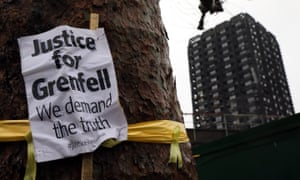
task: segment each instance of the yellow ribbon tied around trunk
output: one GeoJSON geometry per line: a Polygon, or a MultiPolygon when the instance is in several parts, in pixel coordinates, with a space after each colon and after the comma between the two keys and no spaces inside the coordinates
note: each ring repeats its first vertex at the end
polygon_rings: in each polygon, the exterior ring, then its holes
{"type": "MultiPolygon", "coordinates": [[[[132,124],[128,124],[128,141],[138,142],[153,143],[162,143],[171,144],[170,149],[169,163],[178,163],[178,167],[181,168],[183,165],[180,149],[179,143],[189,142],[189,140],[183,123],[170,120],[152,120],[154,121],[149,121],[132,124]]],[[[20,141],[25,140],[27,141],[27,163],[25,175],[23,180],[34,180],[36,176],[36,163],[34,157],[34,150],[29,122],[28,120],[0,120],[0,142],[20,141]]],[[[107,140],[100,146],[108,147],[112,147],[120,143],[112,139],[107,140]]]]}
{"type": "Polygon", "coordinates": [[[173,132],[173,142],[171,143],[170,150],[170,154],[169,163],[178,163],[178,167],[181,168],[183,166],[182,159],[182,158],[179,145],[178,141],[180,133],[180,129],[179,126],[176,126],[173,132]]]}
{"type": "Polygon", "coordinates": [[[0,123],[0,142],[8,142],[17,141],[21,141],[25,140],[25,136],[30,129],[29,121],[27,120],[1,120],[0,123]]]}
{"type": "Polygon", "coordinates": [[[34,157],[34,149],[32,140],[32,136],[30,128],[29,121],[27,120],[6,120],[4,121],[0,121],[0,142],[4,142],[21,141],[26,140],[27,144],[27,162],[24,180],[35,180],[36,176],[36,163],[34,157]]]}
{"type": "Polygon", "coordinates": [[[25,136],[25,140],[27,141],[27,162],[26,169],[25,173],[24,180],[35,180],[36,176],[36,165],[34,155],[34,148],[32,140],[32,136],[31,131],[28,131],[25,136]]]}

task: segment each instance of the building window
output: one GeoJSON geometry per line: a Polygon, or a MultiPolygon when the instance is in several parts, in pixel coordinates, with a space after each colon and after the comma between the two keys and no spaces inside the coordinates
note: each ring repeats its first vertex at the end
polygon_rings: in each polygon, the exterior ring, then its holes
{"type": "Polygon", "coordinates": [[[229,53],[229,50],[228,49],[224,49],[226,50],[222,51],[223,56],[224,55],[229,53]]]}
{"type": "Polygon", "coordinates": [[[216,122],[216,129],[223,129],[223,125],[222,122],[218,122],[217,124],[216,122]]]}
{"type": "Polygon", "coordinates": [[[243,79],[244,77],[245,79],[251,77],[251,74],[249,73],[247,73],[243,75],[243,79]]]}
{"type": "Polygon", "coordinates": [[[212,88],[212,90],[216,90],[218,87],[218,85],[213,85],[212,88]]]}
{"type": "Polygon", "coordinates": [[[252,81],[248,80],[250,81],[245,82],[245,86],[248,86],[252,84],[252,81]]]}
{"type": "Polygon", "coordinates": [[[242,70],[246,70],[249,69],[249,65],[247,64],[243,66],[242,65],[242,70]]]}
{"type": "Polygon", "coordinates": [[[223,44],[222,42],[222,46],[221,44],[222,48],[228,47],[228,42],[224,42],[223,44]]]}
{"type": "Polygon", "coordinates": [[[215,98],[219,96],[219,93],[217,92],[213,94],[212,97],[215,98]]]}
{"type": "Polygon", "coordinates": [[[200,98],[200,100],[203,99],[204,95],[203,91],[201,89],[197,94],[200,98]]]}
{"type": "Polygon", "coordinates": [[[232,74],[232,72],[228,72],[227,71],[226,76],[231,76],[232,74]]]}
{"type": "Polygon", "coordinates": [[[240,41],[245,37],[242,35],[241,35],[237,37],[237,40],[240,41]]]}
{"type": "Polygon", "coordinates": [[[209,42],[206,46],[206,48],[210,48],[212,45],[211,41],[210,44],[209,42]]]}
{"type": "Polygon", "coordinates": [[[213,78],[212,77],[211,82],[216,82],[217,80],[216,76],[215,78],[213,78]]]}
{"type": "Polygon", "coordinates": [[[220,110],[222,109],[218,108],[213,111],[216,113],[220,113],[222,111],[220,110]]]}
{"type": "Polygon", "coordinates": [[[233,102],[230,103],[230,108],[233,109],[237,107],[237,103],[233,102]]]}
{"type": "Polygon", "coordinates": [[[216,71],[214,70],[209,73],[211,75],[215,75],[216,73],[216,71]]]}
{"type": "Polygon", "coordinates": [[[255,100],[255,98],[253,97],[249,97],[248,99],[248,103],[253,103],[255,100]]]}
{"type": "Polygon", "coordinates": [[[198,93],[199,96],[201,97],[205,96],[202,94],[204,94],[202,90],[201,89],[198,93]]]}
{"type": "Polygon", "coordinates": [[[215,118],[217,122],[223,121],[222,120],[222,116],[218,116],[215,118]]]}
{"type": "Polygon", "coordinates": [[[239,29],[235,32],[238,34],[242,32],[242,29],[239,29]]]}
{"type": "Polygon", "coordinates": [[[222,34],[226,33],[226,29],[222,29],[220,32],[220,34],[222,34]]]}
{"type": "Polygon", "coordinates": [[[246,94],[250,94],[254,93],[254,90],[252,89],[250,89],[246,91],[246,94]]]}
{"type": "Polygon", "coordinates": [[[229,55],[228,57],[227,55],[223,60],[224,60],[224,62],[231,60],[230,59],[229,55]]]}
{"type": "Polygon", "coordinates": [[[198,99],[197,98],[197,94],[194,94],[193,97],[194,100],[198,99]]]}
{"type": "Polygon", "coordinates": [[[233,79],[229,79],[228,81],[227,79],[227,84],[229,84],[233,83],[233,79]]]}
{"type": "Polygon", "coordinates": [[[242,50],[244,51],[240,51],[240,55],[243,55],[247,53],[247,50],[242,50]]]}
{"type": "Polygon", "coordinates": [[[219,102],[221,101],[217,100],[212,103],[215,105],[219,105],[221,103],[219,102]]]}
{"type": "Polygon", "coordinates": [[[207,41],[208,41],[212,39],[212,38],[213,37],[209,36],[204,39],[207,41]]]}
{"type": "Polygon", "coordinates": [[[245,43],[243,42],[238,45],[241,50],[244,50],[245,48],[245,43]]]}
{"type": "Polygon", "coordinates": [[[236,28],[237,27],[241,25],[243,23],[241,21],[237,21],[239,22],[235,23],[236,28]]]}
{"type": "Polygon", "coordinates": [[[214,56],[210,56],[209,58],[208,56],[208,61],[213,61],[214,60],[214,56]]]}
{"type": "Polygon", "coordinates": [[[246,57],[245,57],[241,59],[241,63],[245,62],[249,59],[246,57]]]}
{"type": "Polygon", "coordinates": [[[223,41],[227,39],[226,35],[225,35],[221,37],[221,41],[223,41]]]}
{"type": "Polygon", "coordinates": [[[231,68],[231,64],[227,64],[226,66],[225,64],[225,69],[227,69],[231,68]]]}
{"type": "Polygon", "coordinates": [[[199,36],[192,40],[194,42],[202,40],[201,39],[201,37],[199,36]]]}
{"type": "Polygon", "coordinates": [[[249,109],[250,114],[251,113],[254,113],[256,109],[256,106],[251,106],[249,109]]]}
{"type": "Polygon", "coordinates": [[[210,69],[215,67],[215,64],[210,64],[209,67],[210,69]]]}
{"type": "Polygon", "coordinates": [[[193,52],[194,55],[198,53],[200,51],[198,49],[193,52]]]}
{"type": "Polygon", "coordinates": [[[211,50],[208,50],[207,55],[208,53],[208,55],[213,53],[213,49],[209,49],[211,50]]]}
{"type": "Polygon", "coordinates": [[[231,95],[229,98],[229,100],[231,100],[236,99],[236,95],[231,95]]]}
{"type": "Polygon", "coordinates": [[[236,89],[233,87],[231,87],[227,90],[230,92],[234,91],[236,89]]]}

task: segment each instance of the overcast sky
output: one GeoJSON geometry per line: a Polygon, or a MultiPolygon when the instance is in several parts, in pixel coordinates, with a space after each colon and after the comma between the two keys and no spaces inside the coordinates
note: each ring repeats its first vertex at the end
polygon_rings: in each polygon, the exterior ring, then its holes
{"type": "MultiPolygon", "coordinates": [[[[299,9],[300,5],[300,1],[290,0],[224,0],[223,7],[225,11],[217,14],[212,14],[207,13],[204,24],[204,31],[238,14],[242,12],[246,12],[252,16],[255,20],[259,22],[269,31],[275,36],[279,44],[291,93],[295,111],[296,113],[300,112],[300,82],[298,82],[300,70],[300,61],[298,57],[300,52],[300,13],[299,9]]],[[[165,24],[169,37],[170,58],[172,65],[174,77],[175,75],[177,86],[177,94],[180,102],[181,108],[184,113],[192,113],[191,95],[187,52],[188,40],[192,37],[201,34],[203,31],[196,30],[201,14],[197,6],[200,4],[200,0],[160,0],[161,11],[164,24],[165,24]]],[[[193,126],[191,116],[184,116],[186,127],[189,128],[193,126]]]]}

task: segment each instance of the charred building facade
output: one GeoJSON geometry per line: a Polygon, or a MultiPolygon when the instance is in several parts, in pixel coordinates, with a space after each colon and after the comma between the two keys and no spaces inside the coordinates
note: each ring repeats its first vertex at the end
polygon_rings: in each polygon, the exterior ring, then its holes
{"type": "Polygon", "coordinates": [[[188,49],[191,85],[192,91],[193,117],[195,128],[232,129],[244,129],[254,127],[267,122],[294,114],[294,110],[278,42],[274,36],[248,14],[242,13],[218,25],[214,28],[208,30],[197,36],[190,39],[188,49]]]}

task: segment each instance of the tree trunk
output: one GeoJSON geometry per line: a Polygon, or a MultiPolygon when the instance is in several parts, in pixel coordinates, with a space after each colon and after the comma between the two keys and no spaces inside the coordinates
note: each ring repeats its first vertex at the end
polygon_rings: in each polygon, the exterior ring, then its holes
{"type": "MultiPolygon", "coordinates": [[[[21,73],[19,51],[17,43],[18,37],[40,33],[59,25],[67,24],[71,26],[89,28],[89,15],[92,11],[100,14],[100,27],[104,27],[112,53],[116,71],[120,96],[120,102],[124,109],[129,124],[143,121],[165,119],[183,122],[182,116],[176,95],[176,90],[168,55],[168,49],[165,30],[161,20],[159,5],[159,0],[147,0],[143,1],[135,0],[122,1],[118,0],[84,0],[78,1],[68,0],[58,1],[36,0],[31,1],[3,0],[0,5],[0,119],[23,119],[28,117],[24,83],[21,73]]],[[[180,145],[183,159],[183,168],[177,169],[177,164],[168,164],[170,145],[166,144],[124,142],[111,149],[100,147],[94,153],[94,179],[197,179],[196,171],[189,144],[185,143],[180,145]]],[[[26,157],[26,142],[0,144],[0,180],[22,179],[25,171],[26,157]]],[[[80,179],[81,167],[81,155],[77,157],[43,163],[39,163],[37,167],[37,179],[80,179]]]]}

